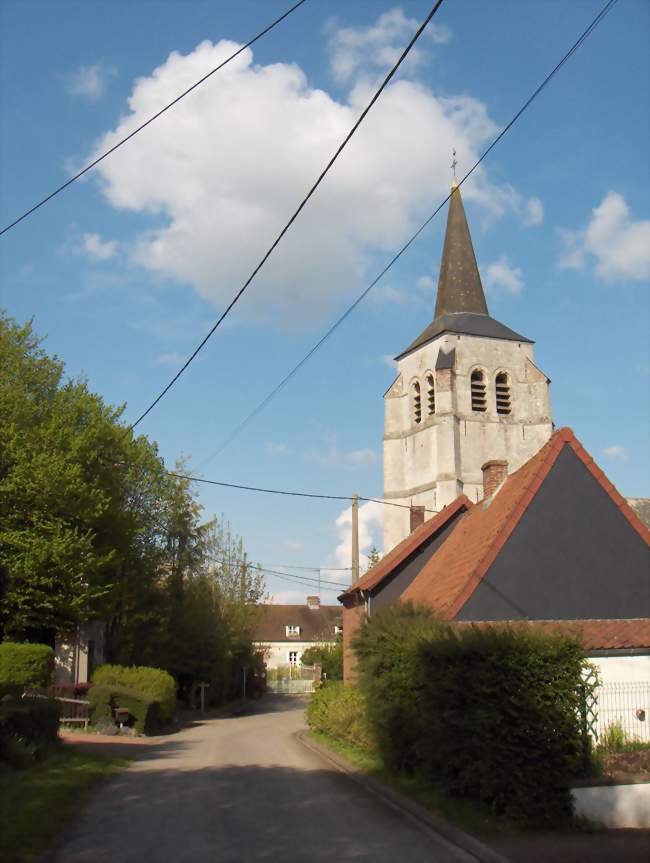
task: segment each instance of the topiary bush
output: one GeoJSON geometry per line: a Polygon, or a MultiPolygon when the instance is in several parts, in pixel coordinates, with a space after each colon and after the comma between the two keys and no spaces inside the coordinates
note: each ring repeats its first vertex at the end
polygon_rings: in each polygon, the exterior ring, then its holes
{"type": "Polygon", "coordinates": [[[3,642],[0,646],[0,697],[5,694],[19,692],[26,688],[45,688],[50,684],[54,666],[54,651],[48,645],[23,643],[3,642]]]}
{"type": "Polygon", "coordinates": [[[93,675],[93,684],[125,688],[148,697],[149,701],[158,701],[160,714],[164,720],[169,721],[173,716],[176,705],[176,685],[174,679],[168,672],[154,668],[133,666],[129,667],[117,665],[102,665],[96,669],[93,675]]]}
{"type": "Polygon", "coordinates": [[[0,702],[0,761],[18,767],[35,758],[39,758],[59,743],[58,733],[59,729],[59,704],[52,699],[39,697],[28,697],[13,700],[7,699],[0,702]]]}
{"type": "Polygon", "coordinates": [[[344,687],[340,681],[322,685],[311,697],[307,709],[307,722],[313,730],[325,733],[339,740],[350,743],[369,752],[374,751],[375,747],[374,739],[366,718],[366,703],[364,695],[360,690],[350,687],[344,687]]]}
{"type": "Polygon", "coordinates": [[[161,727],[161,715],[160,706],[157,701],[142,693],[129,688],[96,684],[89,690],[89,699],[91,707],[91,716],[94,725],[109,724],[114,724],[114,708],[126,708],[133,720],[133,727],[139,732],[145,734],[156,733],[161,727]]]}

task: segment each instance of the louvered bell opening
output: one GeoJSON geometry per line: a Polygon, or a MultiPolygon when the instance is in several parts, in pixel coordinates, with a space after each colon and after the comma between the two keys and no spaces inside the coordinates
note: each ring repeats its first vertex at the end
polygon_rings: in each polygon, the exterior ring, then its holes
{"type": "Polygon", "coordinates": [[[483,374],[479,371],[474,371],[471,376],[471,395],[472,411],[477,412],[485,412],[487,407],[486,400],[486,389],[483,374]]]}
{"type": "Polygon", "coordinates": [[[418,382],[413,385],[413,404],[414,422],[418,425],[421,421],[421,403],[420,386],[418,382]]]}
{"type": "Polygon", "coordinates": [[[427,391],[428,410],[428,414],[431,415],[435,414],[435,391],[434,380],[432,376],[428,376],[427,381],[428,390],[427,391]]]}
{"type": "Polygon", "coordinates": [[[509,415],[511,412],[511,404],[510,389],[507,377],[505,374],[499,374],[496,378],[495,383],[497,415],[509,415]]]}

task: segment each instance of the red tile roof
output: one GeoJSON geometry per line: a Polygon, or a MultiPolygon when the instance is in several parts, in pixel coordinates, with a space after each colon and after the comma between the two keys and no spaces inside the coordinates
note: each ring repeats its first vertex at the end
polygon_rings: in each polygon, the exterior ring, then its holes
{"type": "Polygon", "coordinates": [[[638,619],[595,619],[581,620],[505,621],[455,622],[453,626],[502,626],[528,628],[545,632],[568,632],[578,636],[585,650],[640,649],[650,649],[650,618],[638,619]]]}
{"type": "Polygon", "coordinates": [[[568,445],[581,460],[639,534],[650,546],[650,533],[575,437],[571,429],[563,428],[556,431],[544,447],[517,471],[510,475],[493,497],[470,508],[437,552],[425,565],[403,594],[401,599],[427,603],[446,619],[453,619],[477,587],[496,558],[544,481],[563,448],[568,445]]]}
{"type": "Polygon", "coordinates": [[[358,581],[338,597],[340,601],[352,596],[362,590],[370,590],[378,584],[411,554],[415,551],[427,540],[448,523],[450,519],[460,511],[467,511],[473,506],[471,501],[465,495],[461,495],[432,518],[426,521],[389,552],[358,581]]]}

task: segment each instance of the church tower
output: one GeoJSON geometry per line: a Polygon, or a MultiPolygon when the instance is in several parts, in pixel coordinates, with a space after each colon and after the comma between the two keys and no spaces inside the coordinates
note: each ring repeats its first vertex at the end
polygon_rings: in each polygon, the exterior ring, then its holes
{"type": "Polygon", "coordinates": [[[553,429],[549,392],[549,379],[533,363],[533,342],[500,323],[489,315],[459,188],[454,182],[450,201],[434,318],[426,328],[396,359],[398,376],[385,395],[384,466],[384,499],[409,508],[384,506],[384,553],[389,552],[424,517],[429,518],[463,492],[474,502],[483,497],[483,465],[496,459],[509,474],[535,455],[550,437],[553,429]]]}

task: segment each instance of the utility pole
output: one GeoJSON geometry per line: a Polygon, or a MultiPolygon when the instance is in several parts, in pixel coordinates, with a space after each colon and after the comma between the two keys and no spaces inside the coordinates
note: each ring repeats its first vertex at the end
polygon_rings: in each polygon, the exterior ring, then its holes
{"type": "Polygon", "coordinates": [[[359,540],[358,517],[358,494],[352,494],[352,523],[351,548],[352,558],[352,584],[359,580],[359,540]]]}

